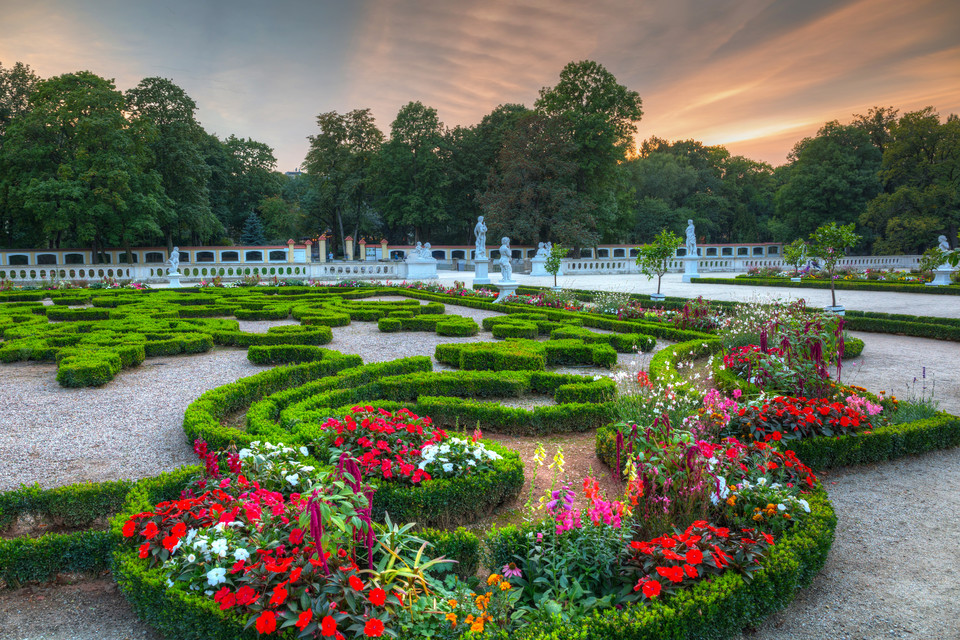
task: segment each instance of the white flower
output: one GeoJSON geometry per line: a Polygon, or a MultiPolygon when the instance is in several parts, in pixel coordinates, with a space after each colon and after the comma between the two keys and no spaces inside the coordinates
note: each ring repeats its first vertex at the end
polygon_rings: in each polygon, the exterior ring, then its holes
{"type": "Polygon", "coordinates": [[[299,475],[297,474],[292,474],[294,475],[289,475],[285,478],[287,482],[293,486],[296,486],[299,481],[299,475]]]}
{"type": "Polygon", "coordinates": [[[173,587],[173,583],[171,579],[167,577],[166,582],[166,583],[169,589],[173,587]]]}
{"type": "Polygon", "coordinates": [[[191,528],[188,532],[186,536],[186,541],[188,544],[192,542],[197,535],[199,529],[195,529],[191,528]]]}
{"type": "Polygon", "coordinates": [[[467,465],[472,467],[475,466],[476,466],[476,462],[473,460],[467,460],[467,465]]]}
{"type": "Polygon", "coordinates": [[[193,563],[196,562],[196,555],[191,553],[186,558],[189,563],[193,563]]]}
{"type": "Polygon", "coordinates": [[[214,541],[211,545],[211,552],[221,557],[225,557],[227,554],[227,550],[228,544],[226,540],[221,538],[214,541]]]}
{"type": "Polygon", "coordinates": [[[299,449],[300,453],[304,456],[307,456],[309,452],[308,451],[307,447],[303,446],[302,445],[299,449]]]}
{"type": "Polygon", "coordinates": [[[811,511],[809,504],[805,499],[800,499],[796,502],[803,508],[805,512],[810,513],[811,511]]]}
{"type": "Polygon", "coordinates": [[[786,511],[786,506],[783,504],[781,503],[777,505],[777,507],[778,511],[782,511],[780,512],[786,511]]]}
{"type": "Polygon", "coordinates": [[[453,471],[454,465],[451,463],[446,463],[442,465],[443,471],[447,473],[451,473],[453,471]]]}
{"type": "Polygon", "coordinates": [[[226,568],[214,568],[206,574],[208,584],[215,587],[222,583],[226,582],[226,568]]]}
{"type": "Polygon", "coordinates": [[[239,450],[238,455],[241,460],[251,456],[251,450],[247,448],[246,448],[239,450]]]}
{"type": "Polygon", "coordinates": [[[235,560],[240,561],[244,561],[250,558],[250,554],[245,548],[239,548],[235,550],[234,555],[235,560]]]}

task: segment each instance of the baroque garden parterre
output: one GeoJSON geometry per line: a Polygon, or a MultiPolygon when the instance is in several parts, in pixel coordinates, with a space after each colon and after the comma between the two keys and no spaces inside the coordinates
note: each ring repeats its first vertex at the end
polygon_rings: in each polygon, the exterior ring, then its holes
{"type": "MultiPolygon", "coordinates": [[[[62,386],[99,385],[159,354],[201,352],[218,345],[245,346],[252,363],[283,365],[204,393],[185,412],[184,429],[202,464],[139,481],[8,492],[0,497],[0,524],[7,525],[26,513],[46,515],[76,529],[111,514],[110,529],[4,540],[0,545],[0,573],[9,586],[48,578],[62,570],[98,570],[109,562],[121,589],[141,617],[170,637],[235,637],[239,635],[457,637],[465,633],[528,637],[726,637],[788,603],[819,571],[830,549],[836,518],[815,469],[888,459],[957,444],[960,426],[954,417],[836,382],[842,359],[865,346],[843,338],[843,325],[793,304],[726,308],[700,301],[675,301],[654,307],[640,297],[529,292],[501,307],[484,294],[466,289],[292,286],[168,291],[10,292],[1,308],[2,360],[55,360],[62,386]],[[519,455],[483,437],[483,433],[545,435],[596,430],[597,455],[617,473],[622,496],[603,496],[592,477],[570,486],[554,481],[547,496],[521,495],[525,471],[519,455]],[[373,364],[325,348],[335,326],[377,321],[380,331],[429,331],[456,337],[491,331],[489,342],[440,344],[432,356],[455,371],[435,371],[429,356],[373,364]],[[657,341],[672,343],[654,356],[648,370],[592,375],[615,365],[618,352],[653,349],[657,341]],[[486,530],[456,528],[494,513],[515,498],[526,503],[518,523],[486,530]],[[301,324],[244,334],[230,318],[295,319],[301,324]],[[456,316],[456,304],[507,312],[482,323],[456,316]],[[531,396],[547,399],[531,409],[502,406],[499,399],[531,396]],[[587,376],[552,372],[560,364],[595,368],[587,376]],[[364,300],[383,294],[409,298],[391,302],[364,300]]],[[[955,323],[913,318],[933,336],[955,340],[955,323]]],[[[883,314],[850,314],[846,325],[883,331],[883,314]]],[[[526,475],[556,473],[540,456],[526,475]]]]}

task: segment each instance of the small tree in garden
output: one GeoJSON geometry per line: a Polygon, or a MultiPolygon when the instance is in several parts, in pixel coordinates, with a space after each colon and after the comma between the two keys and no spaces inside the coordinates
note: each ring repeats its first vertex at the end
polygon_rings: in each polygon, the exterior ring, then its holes
{"type": "Polygon", "coordinates": [[[656,275],[658,279],[657,295],[660,291],[662,275],[667,271],[669,261],[675,257],[676,250],[682,243],[681,238],[672,232],[664,229],[656,237],[652,243],[638,247],[636,262],[642,273],[650,278],[656,275]]]}
{"type": "Polygon", "coordinates": [[[832,306],[836,307],[834,276],[836,266],[841,258],[860,240],[860,236],[854,233],[855,224],[838,226],[834,221],[829,224],[821,226],[810,235],[810,243],[809,247],[811,255],[821,259],[823,263],[822,267],[827,273],[830,280],[832,301],[832,306]]]}
{"type": "Polygon", "coordinates": [[[545,267],[546,271],[554,276],[554,287],[557,287],[557,275],[562,264],[562,259],[566,256],[568,249],[559,243],[551,246],[551,251],[545,262],[545,267]]]}
{"type": "Polygon", "coordinates": [[[783,250],[784,262],[792,266],[794,274],[798,274],[800,267],[806,260],[808,247],[804,240],[798,238],[788,245],[784,246],[783,250]]]}

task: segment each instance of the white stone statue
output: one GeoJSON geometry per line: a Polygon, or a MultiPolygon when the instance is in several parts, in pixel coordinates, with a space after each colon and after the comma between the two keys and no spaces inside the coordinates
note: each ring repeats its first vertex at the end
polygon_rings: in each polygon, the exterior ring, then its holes
{"type": "Polygon", "coordinates": [[[938,237],[939,249],[942,251],[950,251],[951,249],[948,241],[946,235],[941,235],[938,237]]]}
{"type": "Polygon", "coordinates": [[[179,268],[179,252],[178,247],[175,246],[171,252],[170,257],[166,263],[169,265],[168,274],[179,274],[178,266],[179,268]]]}
{"type": "Polygon", "coordinates": [[[695,232],[695,228],[692,219],[688,219],[688,225],[686,229],[686,255],[694,258],[697,254],[697,248],[695,232]]]}
{"type": "Polygon", "coordinates": [[[512,251],[510,247],[510,239],[507,237],[503,237],[501,246],[499,250],[500,254],[499,263],[501,268],[502,280],[504,282],[512,282],[512,264],[511,266],[512,251]]]}
{"type": "Polygon", "coordinates": [[[538,245],[538,249],[535,258],[545,258],[549,256],[549,250],[544,242],[540,242],[538,245]]]}
{"type": "Polygon", "coordinates": [[[415,248],[410,253],[406,259],[406,262],[436,262],[432,255],[432,248],[430,243],[425,243],[417,242],[415,248]]]}
{"type": "Polygon", "coordinates": [[[484,216],[478,216],[478,221],[474,229],[475,237],[476,235],[475,246],[475,260],[486,260],[486,235],[487,227],[484,223],[484,216]]]}

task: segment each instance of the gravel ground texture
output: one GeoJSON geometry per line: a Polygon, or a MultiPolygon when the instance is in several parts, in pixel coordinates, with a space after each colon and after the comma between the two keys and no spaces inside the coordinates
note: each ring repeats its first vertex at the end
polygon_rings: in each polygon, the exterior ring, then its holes
{"type": "MultiPolygon", "coordinates": [[[[960,450],[954,449],[888,463],[831,472],[822,476],[839,516],[836,540],[825,568],[785,611],[773,615],[758,629],[745,632],[739,640],[927,638],[948,640],[960,637],[960,587],[952,573],[960,547],[960,492],[960,450]]],[[[147,476],[192,461],[193,455],[183,438],[180,424],[184,408],[203,391],[263,369],[248,363],[244,349],[218,349],[203,355],[150,359],[140,367],[122,372],[115,381],[99,389],[66,390],[57,386],[52,365],[28,363],[0,366],[0,490],[36,481],[48,487],[86,480],[102,480],[147,476]]],[[[0,593],[0,639],[154,639],[159,636],[137,619],[108,578],[73,585],[34,587],[0,593]]],[[[960,414],[956,344],[915,338],[856,333],[868,343],[862,357],[844,369],[844,380],[875,390],[884,389],[903,398],[924,394],[923,370],[926,366],[926,395],[934,388],[942,409],[960,414]]],[[[330,348],[361,355],[368,362],[431,353],[439,342],[490,340],[490,333],[452,340],[424,332],[381,334],[374,323],[355,323],[335,330],[330,348]]],[[[592,451],[592,434],[547,438],[548,457],[562,442],[571,479],[590,468],[603,472],[592,451]]],[[[497,437],[530,459],[535,441],[497,437]]],[[[620,366],[634,372],[649,359],[628,354],[620,357],[620,366]]],[[[492,313],[451,306],[447,311],[480,320],[492,313]]],[[[242,323],[244,331],[262,331],[278,323],[242,323]]]]}

